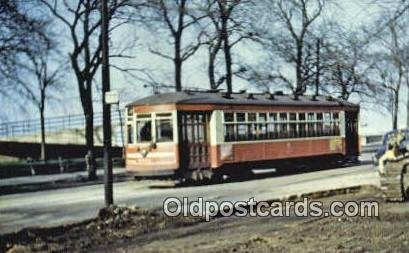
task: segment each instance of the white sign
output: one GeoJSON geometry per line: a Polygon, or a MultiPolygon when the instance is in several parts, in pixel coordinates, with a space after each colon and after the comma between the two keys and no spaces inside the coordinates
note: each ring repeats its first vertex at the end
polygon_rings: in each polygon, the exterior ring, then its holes
{"type": "Polygon", "coordinates": [[[118,104],[119,102],[119,95],[117,91],[115,90],[111,90],[113,91],[106,92],[105,95],[105,103],[108,104],[118,104]]]}

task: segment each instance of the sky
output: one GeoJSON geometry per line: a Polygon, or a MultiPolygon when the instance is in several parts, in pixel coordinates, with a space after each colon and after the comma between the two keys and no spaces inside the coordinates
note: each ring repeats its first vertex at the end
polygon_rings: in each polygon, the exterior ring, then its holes
{"type": "MultiPolygon", "coordinates": [[[[149,48],[170,50],[169,46],[164,43],[159,43],[158,37],[166,37],[165,31],[153,30],[148,31],[136,26],[126,26],[113,35],[111,44],[125,43],[130,39],[137,38],[136,46],[129,52],[135,57],[131,59],[111,59],[111,63],[122,67],[145,68],[153,71],[158,76],[163,76],[162,80],[167,80],[171,86],[173,82],[173,63],[149,52],[149,48]]],[[[328,0],[335,3],[328,13],[330,17],[336,19],[352,29],[362,24],[369,24],[383,8],[378,5],[389,6],[397,1],[385,0],[381,1],[369,0],[346,0],[342,1],[328,0]]],[[[82,113],[77,86],[73,74],[68,72],[64,87],[54,100],[48,102],[46,112],[49,117],[62,115],[82,113]]],[[[111,67],[111,88],[119,91],[120,95],[121,107],[134,100],[152,94],[152,88],[144,88],[144,83],[131,77],[119,72],[111,67]]],[[[208,88],[208,79],[206,73],[207,52],[203,49],[198,51],[195,55],[185,62],[183,68],[183,82],[186,86],[208,88]]],[[[361,122],[360,127],[361,134],[373,134],[385,132],[391,128],[391,116],[374,105],[362,105],[360,118],[361,122]]],[[[244,43],[234,48],[233,53],[239,57],[232,60],[242,60],[249,63],[256,63],[263,52],[252,43],[244,43]]],[[[9,120],[36,119],[39,115],[34,107],[24,112],[14,113],[12,106],[7,106],[9,120]]],[[[99,72],[96,79],[94,95],[94,112],[102,111],[100,83],[99,72]]],[[[234,82],[234,90],[244,89],[253,91],[254,87],[248,87],[246,82],[235,77],[234,82]]],[[[62,45],[62,49],[67,55],[70,48],[69,37],[61,26],[61,40],[68,42],[62,45]]],[[[406,122],[406,112],[405,107],[406,101],[401,102],[399,126],[404,126],[406,122]]],[[[406,95],[406,88],[400,93],[406,95]]]]}

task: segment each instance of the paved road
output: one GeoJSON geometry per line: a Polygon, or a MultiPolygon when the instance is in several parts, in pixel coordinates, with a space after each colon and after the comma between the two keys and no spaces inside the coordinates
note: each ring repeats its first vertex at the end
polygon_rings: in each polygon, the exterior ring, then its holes
{"type": "MultiPolygon", "coordinates": [[[[78,171],[80,172],[66,173],[61,174],[41,175],[32,176],[16,177],[10,178],[0,179],[0,189],[3,187],[8,187],[26,185],[31,185],[42,184],[50,182],[65,181],[79,179],[87,177],[88,173],[87,171],[78,171]]],[[[112,170],[114,175],[121,175],[126,173],[125,168],[116,168],[112,170]]],[[[105,170],[99,169],[97,172],[97,176],[102,177],[105,170]]]]}
{"type": "MultiPolygon", "coordinates": [[[[358,166],[292,175],[271,177],[246,181],[204,186],[188,187],[174,187],[171,181],[128,181],[114,184],[114,196],[116,204],[127,204],[136,205],[150,209],[160,209],[165,198],[170,197],[189,197],[190,200],[194,200],[198,197],[203,196],[205,200],[225,201],[247,200],[252,197],[259,201],[285,197],[290,195],[362,185],[380,185],[377,175],[371,164],[358,166]]],[[[92,185],[79,187],[20,194],[5,195],[0,197],[0,234],[17,231],[25,227],[40,226],[50,226],[73,222],[94,217],[97,213],[99,208],[104,205],[104,198],[103,185],[92,185]]]]}

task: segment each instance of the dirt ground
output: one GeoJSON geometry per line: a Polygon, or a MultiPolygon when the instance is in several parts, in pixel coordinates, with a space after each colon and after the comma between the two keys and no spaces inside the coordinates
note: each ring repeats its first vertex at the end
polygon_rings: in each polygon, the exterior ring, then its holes
{"type": "Polygon", "coordinates": [[[8,251],[13,252],[59,252],[63,251],[74,252],[225,252],[378,252],[409,252],[409,203],[384,203],[375,189],[370,188],[347,194],[338,194],[333,196],[317,195],[311,197],[322,200],[326,207],[333,200],[375,200],[380,202],[379,217],[352,218],[346,217],[321,217],[317,218],[309,217],[242,217],[216,218],[208,222],[195,218],[170,218],[163,215],[144,211],[137,208],[113,208],[101,211],[98,218],[69,226],[46,229],[28,229],[0,237],[0,252],[8,251]]]}

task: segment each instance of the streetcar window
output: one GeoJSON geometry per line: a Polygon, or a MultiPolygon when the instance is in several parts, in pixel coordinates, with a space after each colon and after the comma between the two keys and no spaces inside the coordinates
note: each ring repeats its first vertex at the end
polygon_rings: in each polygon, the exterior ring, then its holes
{"type": "Polygon", "coordinates": [[[134,143],[134,139],[133,126],[130,124],[128,124],[127,127],[127,140],[128,144],[130,144],[134,143]]]}
{"type": "Polygon", "coordinates": [[[315,122],[314,114],[313,112],[309,112],[307,115],[307,136],[310,137],[314,137],[315,135],[315,126],[314,128],[315,122]]]}
{"type": "Polygon", "coordinates": [[[147,142],[152,141],[152,124],[151,120],[144,120],[142,121],[137,121],[137,125],[136,123],[137,129],[137,141],[140,142],[147,142]]]}
{"type": "Polygon", "coordinates": [[[256,113],[248,113],[248,121],[255,122],[256,120],[256,113]]]}
{"type": "Polygon", "coordinates": [[[170,113],[157,113],[156,115],[157,119],[158,117],[161,118],[166,117],[170,117],[173,115],[170,113]]]}
{"type": "Polygon", "coordinates": [[[234,141],[235,139],[234,128],[234,124],[225,124],[224,130],[225,136],[225,141],[234,141]]]}
{"type": "Polygon", "coordinates": [[[287,113],[281,113],[279,114],[280,118],[279,118],[281,122],[283,122],[287,121],[287,113]]]}
{"type": "MultiPolygon", "coordinates": [[[[277,125],[274,123],[269,123],[267,126],[268,137],[266,138],[270,139],[274,139],[277,138],[277,125]]],[[[270,119],[271,121],[271,118],[270,119]]]]}
{"type": "Polygon", "coordinates": [[[297,123],[290,123],[289,126],[289,133],[288,133],[290,138],[292,138],[297,137],[297,133],[296,126],[297,128],[297,123]]]}
{"type": "Polygon", "coordinates": [[[224,114],[224,133],[225,141],[239,141],[260,140],[264,140],[282,138],[299,138],[308,137],[331,136],[336,136],[340,134],[340,129],[339,112],[282,112],[278,113],[272,112],[268,113],[264,112],[250,112],[246,113],[242,112],[230,112],[224,114]]]}
{"type": "Polygon", "coordinates": [[[140,119],[146,119],[151,118],[151,114],[137,114],[137,118],[140,119]]]}
{"type": "Polygon", "coordinates": [[[126,121],[132,122],[133,120],[133,108],[129,107],[128,107],[126,111],[126,121]]]}
{"type": "Polygon", "coordinates": [[[172,119],[158,119],[160,120],[156,120],[156,133],[157,139],[156,137],[157,142],[166,142],[173,141],[173,132],[172,119]]]}
{"type": "Polygon", "coordinates": [[[257,124],[253,123],[249,124],[248,125],[248,139],[251,140],[255,140],[257,137],[257,124]]]}
{"type": "Polygon", "coordinates": [[[322,136],[323,134],[323,113],[317,113],[316,116],[316,121],[317,119],[316,126],[316,136],[322,136]]]}
{"type": "Polygon", "coordinates": [[[267,121],[267,114],[265,113],[259,113],[258,121],[260,122],[264,122],[267,121]]]}
{"type": "Polygon", "coordinates": [[[234,114],[232,113],[224,113],[224,121],[227,122],[233,122],[234,120],[234,114]]]}
{"type": "Polygon", "coordinates": [[[237,136],[238,140],[246,140],[247,138],[247,124],[238,124],[237,127],[237,136]]]}
{"type": "Polygon", "coordinates": [[[131,107],[130,106],[127,110],[127,115],[129,116],[133,116],[133,108],[131,107]]]}
{"type": "Polygon", "coordinates": [[[336,136],[340,135],[340,129],[339,114],[338,112],[334,112],[332,115],[332,134],[336,136]]]}
{"type": "Polygon", "coordinates": [[[297,137],[305,137],[306,135],[306,124],[305,122],[306,118],[306,114],[304,113],[298,113],[298,122],[297,137]]]}
{"type": "Polygon", "coordinates": [[[323,116],[324,116],[323,123],[324,132],[323,133],[324,136],[328,136],[331,135],[331,114],[329,112],[325,112],[323,116]]]}
{"type": "Polygon", "coordinates": [[[237,122],[245,122],[245,113],[236,113],[236,116],[237,122]]]}
{"type": "Polygon", "coordinates": [[[269,113],[269,120],[270,122],[274,122],[277,121],[277,113],[269,113]]]}
{"type": "Polygon", "coordinates": [[[277,137],[280,138],[286,138],[287,136],[287,113],[279,113],[279,123],[277,123],[277,137]]]}
{"type": "Polygon", "coordinates": [[[262,123],[264,124],[259,124],[258,127],[258,139],[259,139],[263,140],[268,138],[267,131],[267,124],[266,124],[262,123]]]}
{"type": "Polygon", "coordinates": [[[289,113],[289,121],[290,119],[289,128],[288,137],[292,138],[297,137],[297,128],[296,117],[296,113],[289,113]]]}

